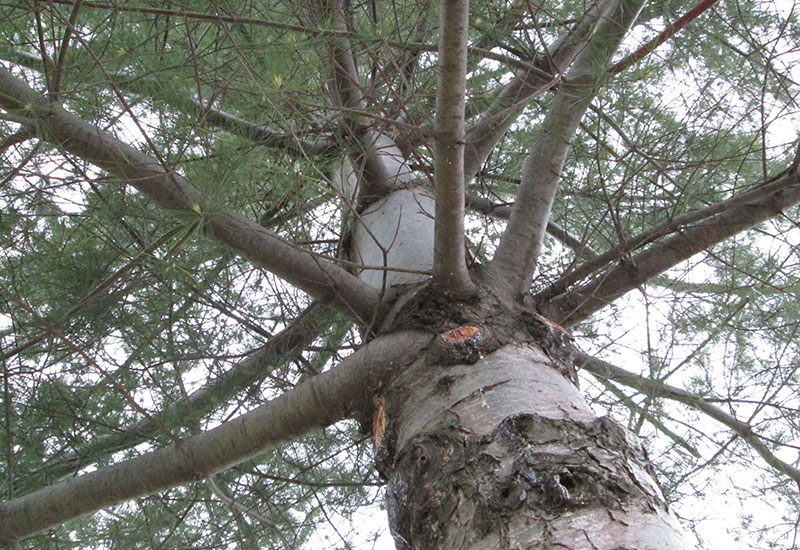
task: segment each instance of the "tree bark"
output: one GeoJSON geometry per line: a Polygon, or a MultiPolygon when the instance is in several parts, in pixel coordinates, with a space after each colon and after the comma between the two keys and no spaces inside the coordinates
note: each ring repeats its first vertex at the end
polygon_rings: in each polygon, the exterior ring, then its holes
{"type": "Polygon", "coordinates": [[[436,199],[433,278],[440,284],[460,294],[469,294],[475,288],[467,270],[465,259],[464,217],[465,213],[464,190],[465,106],[469,17],[469,0],[446,0],[441,4],[440,19],[439,63],[436,98],[434,161],[436,199]]]}
{"type": "Polygon", "coordinates": [[[643,448],[635,436],[606,417],[597,418],[579,392],[572,376],[560,363],[558,344],[548,343],[541,345],[529,339],[504,345],[474,363],[465,362],[452,366],[417,364],[404,374],[387,394],[387,433],[377,454],[380,469],[388,478],[387,496],[390,524],[398,549],[485,549],[508,548],[632,549],[643,550],[690,548],[666,505],[643,448]]]}

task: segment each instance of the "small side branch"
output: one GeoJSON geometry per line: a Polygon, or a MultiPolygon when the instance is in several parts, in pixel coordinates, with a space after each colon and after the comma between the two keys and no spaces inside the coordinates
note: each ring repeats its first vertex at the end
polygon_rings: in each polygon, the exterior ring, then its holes
{"type": "Polygon", "coordinates": [[[371,121],[358,112],[365,110],[364,96],[350,41],[347,35],[345,7],[340,1],[334,0],[330,7],[338,34],[332,38],[332,59],[330,92],[332,103],[341,110],[342,127],[349,135],[357,149],[347,152],[360,174],[360,178],[356,200],[356,206],[359,210],[368,204],[389,194],[402,180],[407,179],[411,172],[394,140],[389,135],[370,126],[371,121]]]}
{"type": "Polygon", "coordinates": [[[434,160],[436,191],[433,276],[435,281],[456,293],[465,294],[474,289],[466,267],[464,225],[464,145],[465,133],[464,110],[465,103],[469,4],[468,0],[445,0],[441,3],[438,81],[436,103],[434,160]]]}
{"type": "Polygon", "coordinates": [[[262,514],[253,508],[244,505],[231,496],[221,487],[217,483],[212,476],[206,479],[206,484],[214,495],[236,512],[247,516],[269,528],[280,538],[283,543],[286,550],[290,550],[293,546],[286,538],[283,534],[279,526],[262,514]]]}
{"type": "Polygon", "coordinates": [[[575,363],[577,367],[588,371],[602,379],[608,379],[651,395],[678,401],[701,411],[729,428],[740,437],[772,467],[779,472],[789,477],[800,485],[800,470],[776,457],[767,447],[759,436],[754,433],[750,425],[737,419],[728,413],[711,404],[703,398],[690,392],[627,371],[600,359],[595,358],[584,352],[578,351],[575,357],[575,363]]]}
{"type": "Polygon", "coordinates": [[[49,91],[50,96],[53,101],[57,101],[60,93],[61,83],[64,72],[64,67],[72,33],[75,32],[74,26],[77,20],[77,17],[80,10],[81,0],[76,0],[73,5],[62,39],[58,52],[58,57],[55,64],[49,91]]]}
{"type": "MultiPolygon", "coordinates": [[[[575,253],[576,257],[586,259],[587,261],[592,260],[599,255],[588,244],[568,232],[564,227],[553,221],[549,220],[547,224],[546,231],[563,245],[572,249],[575,253]]],[[[498,204],[488,199],[476,194],[467,192],[466,195],[466,208],[472,211],[497,219],[508,220],[511,212],[512,206],[507,204],[498,204]]]]}
{"type": "MultiPolygon", "coordinates": [[[[184,93],[169,86],[160,86],[157,78],[137,75],[128,75],[108,72],[107,87],[153,101],[163,102],[184,113],[197,117],[199,124],[220,128],[240,137],[251,140],[255,144],[270,148],[282,150],[293,156],[302,158],[306,155],[329,155],[338,150],[339,144],[330,135],[304,136],[302,132],[296,131],[287,133],[275,131],[269,128],[195,99],[184,93]],[[159,90],[158,95],[153,95],[154,88],[159,90]]],[[[39,72],[43,71],[44,62],[39,56],[19,50],[12,50],[0,53],[0,56],[10,62],[39,72]]],[[[67,66],[67,71],[74,68],[67,66]]]]}
{"type": "Polygon", "coordinates": [[[610,70],[613,75],[624,71],[631,66],[642,59],[662,44],[668,40],[695,18],[714,5],[719,0],[703,0],[677,20],[665,28],[660,34],[614,65],[610,70]]]}

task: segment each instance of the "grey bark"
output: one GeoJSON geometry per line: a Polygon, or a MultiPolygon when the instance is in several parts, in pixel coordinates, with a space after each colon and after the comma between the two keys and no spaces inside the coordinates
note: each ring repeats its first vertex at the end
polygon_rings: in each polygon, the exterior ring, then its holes
{"type": "Polygon", "coordinates": [[[548,220],[571,139],[589,105],[603,83],[608,65],[614,53],[641,10],[644,0],[619,0],[602,20],[594,36],[584,51],[580,53],[568,75],[568,81],[562,84],[542,125],[541,133],[534,143],[525,164],[522,180],[508,223],[489,267],[490,272],[511,296],[520,298],[528,293],[544,239],[548,220]]]}
{"type": "MultiPolygon", "coordinates": [[[[317,304],[312,306],[292,324],[272,337],[267,343],[230,369],[193,392],[186,398],[165,409],[155,416],[164,427],[171,429],[177,426],[192,426],[199,419],[226,403],[230,397],[243,390],[254,385],[268,375],[276,363],[295,360],[319,335],[317,315],[321,307],[317,304]]],[[[66,476],[76,474],[79,470],[90,466],[118,451],[131,448],[157,434],[159,427],[145,419],[134,424],[116,430],[112,433],[97,437],[63,456],[60,452],[52,461],[46,462],[37,470],[17,479],[15,483],[15,492],[23,492],[38,488],[44,483],[58,481],[66,476]]]]}
{"type": "Polygon", "coordinates": [[[783,210],[800,203],[800,175],[795,171],[790,171],[764,193],[756,193],[755,198],[706,219],[702,222],[681,227],[671,236],[655,243],[644,250],[612,266],[604,272],[596,274],[593,279],[542,305],[542,313],[549,318],[566,326],[571,326],[587,318],[630,290],[634,289],[648,280],[696,254],[766,220],[781,214],[783,210]]]}
{"type": "Polygon", "coordinates": [[[436,281],[456,293],[464,294],[472,291],[474,286],[467,271],[465,253],[464,216],[465,212],[464,191],[465,105],[467,62],[467,45],[469,26],[469,0],[444,0],[441,5],[440,20],[439,60],[437,80],[434,155],[436,194],[436,202],[433,276],[436,281]]]}
{"type": "Polygon", "coordinates": [[[385,460],[388,475],[387,498],[391,526],[398,549],[546,549],[559,548],[602,550],[633,548],[640,550],[690,549],[665,503],[640,442],[632,434],[606,418],[596,418],[575,386],[543,348],[531,342],[505,345],[472,364],[448,366],[416,364],[388,392],[391,441],[385,460]]]}

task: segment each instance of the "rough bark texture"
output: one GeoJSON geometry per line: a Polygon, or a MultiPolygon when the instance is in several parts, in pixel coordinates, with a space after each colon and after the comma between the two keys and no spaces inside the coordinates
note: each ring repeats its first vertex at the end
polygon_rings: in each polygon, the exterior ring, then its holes
{"type": "Polygon", "coordinates": [[[428,365],[408,374],[413,379],[404,398],[390,403],[395,448],[392,453],[387,496],[392,528],[399,548],[521,548],[662,549],[688,547],[679,535],[652,474],[640,443],[631,434],[607,418],[596,418],[571,382],[551,366],[551,360],[541,349],[526,344],[505,346],[476,363],[444,367],[428,365]]]}
{"type": "MultiPolygon", "coordinates": [[[[168,165],[153,146],[147,155],[61,108],[6,70],[0,69],[0,105],[32,134],[103,169],[166,209],[192,214],[208,234],[264,268],[353,317],[367,338],[384,334],[328,371],[256,410],[196,437],[0,504],[0,542],[17,549],[17,540],[83,513],[202,478],[308,431],[352,415],[365,420],[369,402],[375,403],[376,462],[388,481],[387,497],[392,529],[400,549],[577,548],[617,550],[688,548],[669,513],[639,441],[607,418],[597,418],[578,392],[567,333],[525,305],[571,137],[604,79],[627,66],[628,58],[606,70],[642,4],[642,0],[599,0],[560,39],[516,67],[521,71],[493,95],[494,100],[465,134],[463,109],[470,28],[466,0],[444,1],[434,156],[437,199],[425,190],[413,170],[415,156],[396,142],[409,125],[388,118],[395,106],[373,110],[372,89],[364,83],[350,45],[363,37],[348,26],[349,2],[310,3],[315,17],[332,19],[329,96],[340,115],[337,124],[326,105],[324,118],[342,139],[297,140],[290,134],[276,134],[223,111],[210,111],[190,98],[169,100],[192,114],[200,108],[206,121],[262,144],[304,155],[344,147],[347,158],[336,176],[346,215],[342,253],[350,262],[348,269],[311,253],[216,203],[168,165]],[[487,277],[467,270],[464,260],[463,189],[532,99],[550,89],[556,96],[529,155],[507,228],[481,293],[464,292],[487,277]],[[513,289],[494,297],[500,286],[513,289]],[[426,285],[432,268],[436,281],[426,285]]],[[[690,256],[800,201],[796,170],[788,173],[786,185],[757,200],[690,223],[684,220],[673,235],[655,234],[628,251],[653,243],[635,256],[614,252],[584,274],[538,300],[541,310],[560,322],[574,324],[617,297],[690,256]]],[[[65,37],[56,68],[61,71],[68,41],[65,37]]],[[[211,390],[194,396],[198,401],[221,395],[211,390]]],[[[253,370],[242,366],[243,379],[253,370]]]]}
{"type": "Polygon", "coordinates": [[[376,455],[380,471],[388,478],[387,495],[390,523],[398,549],[583,548],[595,550],[688,548],[652,474],[645,451],[635,436],[609,419],[596,417],[578,391],[574,373],[566,364],[572,347],[566,334],[536,314],[510,309],[493,316],[485,300],[463,305],[454,300],[432,305],[437,314],[424,315],[425,290],[408,302],[396,322],[402,326],[414,318],[430,329],[444,330],[455,324],[445,318],[473,324],[439,334],[442,345],[428,352],[428,360],[411,366],[385,394],[387,429],[376,455]],[[461,347],[450,342],[461,335],[467,340],[461,347]],[[483,336],[469,341],[481,331],[483,336]]]}

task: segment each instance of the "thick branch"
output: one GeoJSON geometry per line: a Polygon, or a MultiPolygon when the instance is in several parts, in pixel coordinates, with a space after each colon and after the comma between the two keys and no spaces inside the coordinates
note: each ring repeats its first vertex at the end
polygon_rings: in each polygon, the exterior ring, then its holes
{"type": "Polygon", "coordinates": [[[456,293],[465,294],[472,290],[473,285],[466,268],[464,224],[464,141],[465,137],[464,108],[466,90],[467,46],[469,26],[469,0],[444,0],[441,5],[440,20],[439,65],[437,84],[434,153],[436,193],[433,276],[436,281],[456,293]]]}
{"type": "MultiPolygon", "coordinates": [[[[319,333],[320,306],[312,304],[294,323],[273,337],[263,346],[227,371],[162,412],[154,415],[168,430],[181,426],[192,426],[196,421],[227,402],[230,397],[248,387],[252,387],[269,373],[276,363],[285,363],[296,359],[315,339],[319,333]]],[[[59,456],[58,460],[44,464],[41,468],[22,478],[16,479],[15,492],[37,487],[54,479],[60,479],[92,465],[115,452],[132,447],[147,440],[157,433],[157,426],[144,420],[135,424],[120,428],[113,433],[94,439],[66,456],[59,456]]]]}
{"type": "Polygon", "coordinates": [[[788,180],[784,177],[789,171],[782,174],[767,182],[742,193],[737,194],[727,199],[701,209],[694,210],[673,218],[669,218],[651,227],[647,230],[626,240],[615,247],[595,256],[577,268],[565,274],[549,286],[536,295],[538,302],[545,302],[565,292],[568,288],[595,273],[604,266],[627,256],[633,251],[653,242],[690,224],[696,223],[728,210],[749,204],[767,196],[776,191],[784,189],[788,184],[788,180]]]}
{"type": "Polygon", "coordinates": [[[394,140],[387,135],[370,127],[368,118],[354,113],[366,110],[358,73],[349,40],[344,34],[347,30],[344,18],[343,8],[338,1],[334,1],[332,7],[336,28],[340,33],[332,39],[332,100],[336,106],[342,108],[343,128],[357,145],[357,149],[349,152],[360,178],[357,197],[358,208],[362,208],[368,204],[387,195],[400,183],[411,178],[411,171],[394,140]]]}
{"type": "Polygon", "coordinates": [[[750,425],[737,419],[728,413],[711,404],[703,398],[684,390],[627,371],[583,352],[578,351],[575,358],[575,365],[592,373],[601,378],[614,380],[619,383],[636,389],[646,394],[675,400],[688,405],[703,412],[729,428],[737,434],[771,466],[800,484],[800,470],[781,460],[773,454],[755,433],[750,425]]]}
{"type": "Polygon", "coordinates": [[[542,125],[541,133],[533,145],[525,165],[521,185],[508,224],[489,267],[490,275],[509,295],[522,296],[527,294],[541,249],[548,220],[572,136],[603,81],[608,63],[641,9],[643,0],[621,0],[615,12],[602,21],[588,46],[578,57],[569,75],[569,80],[561,85],[554,101],[542,125]]]}
{"type": "Polygon", "coordinates": [[[0,68],[0,104],[7,109],[21,111],[37,121],[35,129],[37,136],[56,145],[113,174],[132,186],[166,209],[196,214],[209,234],[224,244],[238,251],[251,260],[313,296],[357,318],[369,319],[378,303],[378,292],[342,268],[305,250],[299,248],[240,215],[217,205],[178,174],[169,171],[157,161],[52,103],[48,102],[19,79],[0,68]]]}
{"type": "Polygon", "coordinates": [[[670,237],[654,244],[630,258],[612,267],[592,281],[567,292],[562,296],[542,305],[541,310],[545,316],[565,326],[575,325],[612,302],[617,298],[694,255],[764,221],[777,216],[784,210],[800,203],[800,177],[794,170],[769,186],[769,191],[743,204],[730,208],[699,223],[686,226],[670,237]]]}
{"type": "Polygon", "coordinates": [[[16,499],[0,504],[0,542],[5,543],[23,538],[78,516],[131,499],[202,479],[260,454],[282,443],[296,438],[313,429],[324,427],[345,418],[357,407],[369,402],[370,397],[379,385],[414,361],[420,349],[429,342],[430,336],[420,332],[403,332],[375,340],[347,358],[337,367],[314,378],[260,407],[205,433],[184,439],[177,445],[164,448],[48,487],[16,499]]]}

